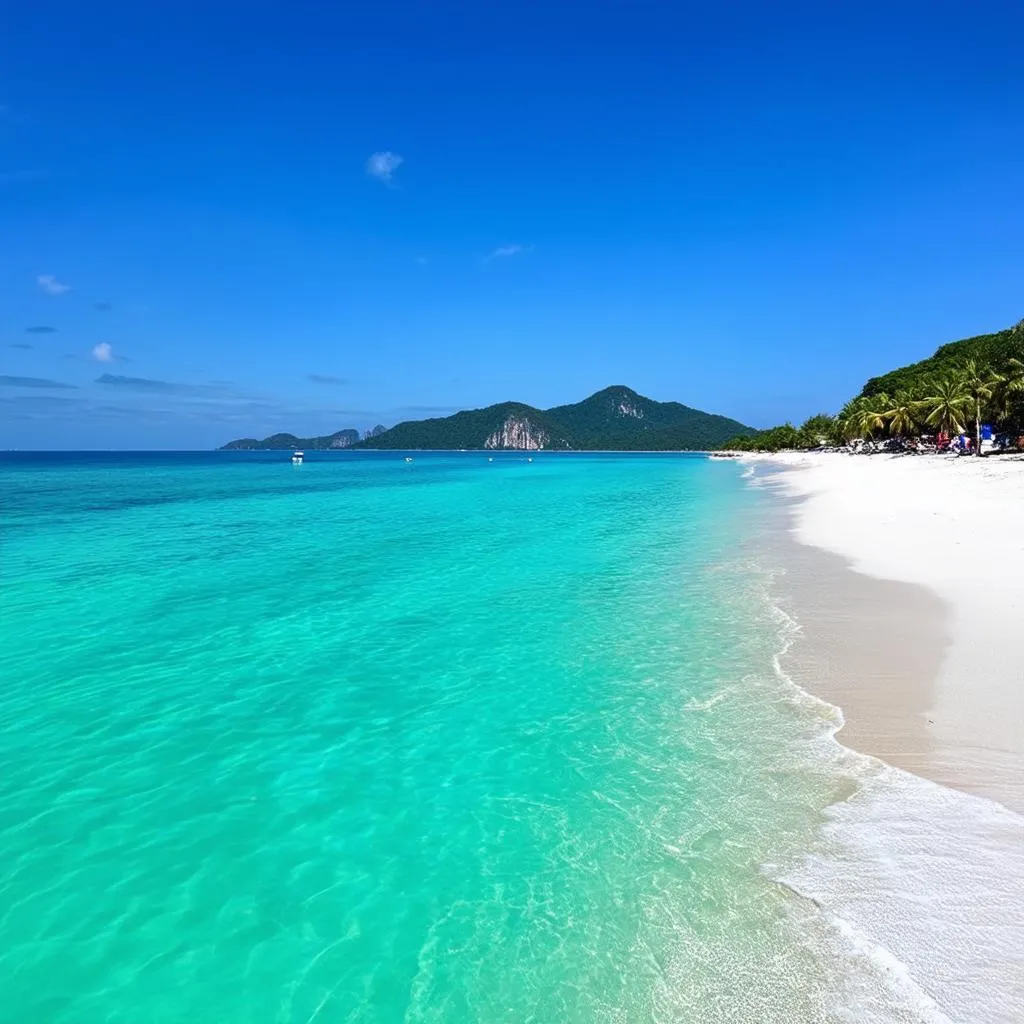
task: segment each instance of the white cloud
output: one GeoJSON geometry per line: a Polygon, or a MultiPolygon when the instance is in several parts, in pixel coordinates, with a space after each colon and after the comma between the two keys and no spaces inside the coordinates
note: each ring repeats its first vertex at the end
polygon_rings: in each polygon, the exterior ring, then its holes
{"type": "Polygon", "coordinates": [[[64,284],[57,280],[55,276],[47,274],[37,276],[37,284],[47,293],[53,295],[60,295],[70,290],[70,286],[64,284]]]}
{"type": "Polygon", "coordinates": [[[366,165],[366,174],[386,184],[391,184],[395,173],[404,160],[401,156],[390,151],[374,152],[368,159],[366,165]]]}
{"type": "Polygon", "coordinates": [[[114,361],[114,355],[112,347],[108,342],[100,342],[92,350],[92,357],[98,361],[108,363],[114,361]]]}
{"type": "Polygon", "coordinates": [[[534,246],[526,246],[519,244],[507,244],[497,248],[484,258],[484,264],[496,259],[507,258],[521,254],[530,252],[534,246]]]}

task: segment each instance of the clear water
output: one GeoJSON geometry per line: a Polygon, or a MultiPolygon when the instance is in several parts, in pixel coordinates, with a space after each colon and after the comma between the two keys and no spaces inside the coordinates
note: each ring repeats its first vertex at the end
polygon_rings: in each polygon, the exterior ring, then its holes
{"type": "Polygon", "coordinates": [[[292,467],[284,454],[6,456],[1,468],[3,535],[0,628],[0,960],[5,1022],[597,1021],[808,1022],[843,1020],[853,967],[828,921],[762,870],[799,853],[844,782],[807,754],[824,724],[772,671],[782,628],[765,595],[765,578],[744,543],[766,497],[744,486],[738,467],[689,457],[451,456],[335,456],[292,467]]]}

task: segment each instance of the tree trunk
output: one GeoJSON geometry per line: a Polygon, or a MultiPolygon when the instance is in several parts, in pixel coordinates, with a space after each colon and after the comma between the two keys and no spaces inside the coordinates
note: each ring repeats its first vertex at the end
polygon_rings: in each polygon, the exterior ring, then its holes
{"type": "Polygon", "coordinates": [[[976,407],[975,456],[981,456],[981,441],[980,406],[980,398],[976,400],[976,407]]]}

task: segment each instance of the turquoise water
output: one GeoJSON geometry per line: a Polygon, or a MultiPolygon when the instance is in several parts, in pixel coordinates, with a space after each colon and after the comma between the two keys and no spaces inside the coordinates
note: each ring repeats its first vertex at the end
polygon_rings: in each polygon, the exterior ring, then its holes
{"type": "Polygon", "coordinates": [[[823,924],[762,870],[805,844],[837,782],[795,755],[822,724],[786,692],[771,668],[781,632],[747,542],[764,502],[733,465],[686,457],[454,456],[338,456],[293,467],[280,457],[211,455],[10,457],[0,465],[3,502],[0,728],[0,958],[5,1020],[24,1022],[827,1021],[838,968],[810,938],[823,924]]]}

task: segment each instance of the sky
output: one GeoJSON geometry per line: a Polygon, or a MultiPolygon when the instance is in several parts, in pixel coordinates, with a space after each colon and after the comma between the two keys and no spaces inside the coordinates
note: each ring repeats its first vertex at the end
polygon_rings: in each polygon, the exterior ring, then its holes
{"type": "Polygon", "coordinates": [[[836,409],[872,375],[930,354],[941,342],[1007,327],[1024,317],[1024,8],[1020,2],[594,2],[348,4],[222,0],[79,1],[6,5],[0,53],[0,448],[203,448],[286,429],[302,436],[436,415],[512,399],[543,407],[572,402],[613,383],[762,426],[836,409]]]}

